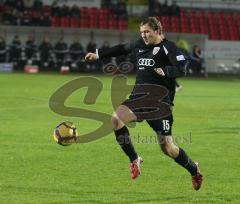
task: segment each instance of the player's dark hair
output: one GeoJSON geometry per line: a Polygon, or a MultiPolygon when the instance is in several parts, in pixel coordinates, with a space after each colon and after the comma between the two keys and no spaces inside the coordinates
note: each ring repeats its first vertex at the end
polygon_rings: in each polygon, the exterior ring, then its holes
{"type": "Polygon", "coordinates": [[[146,24],[147,24],[155,31],[159,31],[160,34],[164,33],[163,32],[163,30],[161,22],[155,17],[149,17],[141,21],[140,26],[142,26],[146,24]]]}

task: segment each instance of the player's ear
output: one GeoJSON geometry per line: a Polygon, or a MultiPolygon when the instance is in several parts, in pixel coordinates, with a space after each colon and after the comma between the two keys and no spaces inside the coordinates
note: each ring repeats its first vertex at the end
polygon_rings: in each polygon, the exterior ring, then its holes
{"type": "Polygon", "coordinates": [[[160,34],[159,30],[155,30],[155,32],[154,30],[155,34],[160,34]]]}

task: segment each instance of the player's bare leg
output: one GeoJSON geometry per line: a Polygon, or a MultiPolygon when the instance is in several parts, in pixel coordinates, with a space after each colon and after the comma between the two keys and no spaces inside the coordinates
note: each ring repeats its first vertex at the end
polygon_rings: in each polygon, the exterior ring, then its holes
{"type": "Polygon", "coordinates": [[[159,134],[158,133],[158,138],[161,149],[166,155],[174,159],[176,163],[177,163],[187,169],[192,176],[192,183],[193,187],[195,190],[199,190],[201,186],[203,178],[203,177],[200,172],[199,166],[197,162],[193,162],[187,155],[184,151],[184,150],[178,147],[173,141],[173,137],[171,136],[163,136],[159,134]]]}
{"type": "Polygon", "coordinates": [[[112,115],[112,118],[111,118],[114,130],[117,130],[121,128],[127,124],[128,123],[136,120],[137,118],[135,114],[126,106],[124,105],[120,105],[112,115]]]}
{"type": "Polygon", "coordinates": [[[132,179],[133,179],[137,178],[140,174],[140,164],[143,162],[141,157],[138,156],[134,148],[130,138],[128,129],[125,125],[130,122],[135,121],[137,118],[135,114],[126,106],[121,104],[113,114],[111,119],[114,130],[116,137],[117,142],[118,142],[122,149],[129,158],[130,160],[130,170],[132,179]]]}

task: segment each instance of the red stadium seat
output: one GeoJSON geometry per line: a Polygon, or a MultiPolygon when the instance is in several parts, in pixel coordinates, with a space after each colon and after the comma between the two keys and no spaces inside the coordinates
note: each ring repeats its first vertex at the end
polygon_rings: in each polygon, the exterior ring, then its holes
{"type": "Polygon", "coordinates": [[[89,28],[98,28],[98,19],[96,18],[97,19],[91,18],[89,20],[89,28]]]}
{"type": "Polygon", "coordinates": [[[92,28],[98,28],[98,14],[99,12],[97,8],[93,7],[88,10],[89,20],[89,27],[92,28]]]}
{"type": "Polygon", "coordinates": [[[168,16],[163,16],[159,17],[159,19],[162,23],[164,31],[170,31],[170,21],[168,16]]]}
{"type": "Polygon", "coordinates": [[[80,14],[81,16],[88,15],[89,11],[88,13],[88,8],[86,7],[80,7],[79,10],[80,10],[80,14]]]}
{"type": "Polygon", "coordinates": [[[79,27],[84,28],[88,28],[89,26],[87,17],[86,19],[80,19],[79,26],[79,27]]]}
{"type": "Polygon", "coordinates": [[[60,22],[61,27],[70,27],[70,18],[68,17],[61,17],[60,22]]]}
{"type": "Polygon", "coordinates": [[[127,24],[128,26],[127,20],[121,19],[120,19],[118,23],[118,29],[123,30],[127,29],[127,24]]]}
{"type": "Polygon", "coordinates": [[[165,31],[176,32],[181,32],[200,33],[208,35],[210,39],[215,40],[240,40],[240,14],[236,12],[234,13],[219,12],[205,11],[199,11],[191,10],[187,12],[182,9],[179,17],[159,16],[157,17],[162,23],[165,31]]]}
{"type": "Polygon", "coordinates": [[[172,16],[171,19],[170,23],[171,21],[170,25],[171,23],[171,31],[174,32],[180,32],[180,21],[178,17],[176,16],[172,16]]]}
{"type": "Polygon", "coordinates": [[[70,26],[74,28],[80,27],[79,26],[79,18],[77,17],[71,17],[70,22],[70,26]]]}
{"type": "Polygon", "coordinates": [[[99,15],[108,15],[110,11],[108,8],[101,8],[99,11],[99,15]]]}
{"type": "Polygon", "coordinates": [[[91,7],[93,8],[90,8],[88,12],[89,12],[90,17],[93,16],[98,16],[98,9],[95,7],[91,7]]]}
{"type": "Polygon", "coordinates": [[[51,19],[51,26],[54,27],[59,27],[60,25],[60,17],[56,16],[53,16],[51,19]]]}
{"type": "Polygon", "coordinates": [[[108,28],[111,29],[117,29],[118,27],[118,23],[117,19],[113,19],[109,20],[108,28]]]}
{"type": "MultiPolygon", "coordinates": [[[[200,33],[208,35],[210,39],[215,40],[240,40],[240,13],[236,11],[237,12],[217,11],[193,10],[185,10],[182,8],[179,16],[160,16],[156,17],[161,21],[164,31],[169,32],[196,33],[200,33]]],[[[127,29],[128,25],[128,20],[119,18],[118,17],[114,9],[104,8],[98,8],[94,7],[90,8],[86,7],[74,8],[79,10],[80,17],[77,14],[72,17],[64,16],[60,17],[56,16],[51,17],[51,26],[56,27],[62,27],[83,28],[118,29],[122,30],[127,29]]],[[[40,13],[47,14],[51,15],[51,6],[43,5],[39,11],[30,10],[23,13],[23,18],[27,19],[37,19],[40,13]]],[[[72,15],[68,12],[70,8],[67,6],[63,6],[59,9],[68,13],[66,15],[72,15]]],[[[1,15],[8,8],[4,6],[0,5],[0,9],[1,15]]]]}
{"type": "Polygon", "coordinates": [[[101,8],[101,10],[100,8],[98,12],[99,14],[99,20],[98,18],[99,24],[99,28],[103,28],[104,29],[108,28],[108,20],[110,20],[109,17],[110,10],[106,8],[101,8]]]}

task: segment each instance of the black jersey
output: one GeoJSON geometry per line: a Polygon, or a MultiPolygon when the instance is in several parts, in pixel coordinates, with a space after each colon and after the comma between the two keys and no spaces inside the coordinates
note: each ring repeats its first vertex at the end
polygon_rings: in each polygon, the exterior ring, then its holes
{"type": "Polygon", "coordinates": [[[108,49],[99,49],[98,54],[99,58],[112,57],[131,53],[129,52],[134,52],[136,59],[135,63],[137,70],[136,84],[152,84],[161,85],[168,89],[170,98],[172,103],[175,93],[175,88],[176,82],[175,78],[180,76],[184,76],[186,72],[186,68],[188,63],[188,58],[182,53],[178,50],[174,43],[165,39],[158,44],[154,45],[146,45],[142,39],[140,39],[135,42],[127,44],[119,45],[113,47],[108,49]],[[154,68],[161,68],[166,76],[161,76],[155,72],[154,68]]]}

